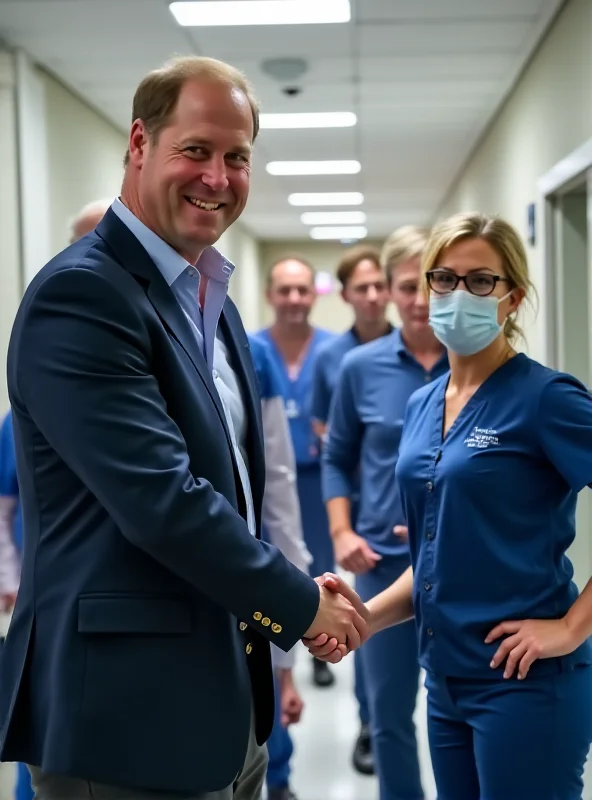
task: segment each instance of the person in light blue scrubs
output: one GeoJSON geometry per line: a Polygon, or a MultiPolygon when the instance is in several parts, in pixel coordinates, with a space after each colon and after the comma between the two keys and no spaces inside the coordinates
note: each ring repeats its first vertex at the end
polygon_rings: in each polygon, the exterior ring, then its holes
{"type": "MultiPolygon", "coordinates": [[[[0,595],[1,611],[6,612],[11,611],[15,601],[20,580],[20,564],[23,545],[22,522],[12,421],[12,413],[9,411],[4,418],[0,430],[0,595]]],[[[32,800],[33,796],[30,773],[26,765],[18,762],[16,770],[15,800],[32,800]]]]}
{"type": "MultiPolygon", "coordinates": [[[[288,419],[297,466],[297,484],[305,543],[313,559],[310,569],[311,576],[319,576],[334,569],[334,558],[326,511],[322,500],[320,462],[320,441],[313,428],[311,413],[313,370],[318,351],[322,344],[335,337],[333,333],[310,325],[309,316],[316,299],[315,274],[313,267],[301,257],[286,256],[273,264],[268,273],[266,297],[274,312],[275,320],[272,326],[259,332],[255,335],[269,346],[271,357],[281,381],[281,390],[288,419]]],[[[313,663],[313,679],[317,686],[329,687],[335,678],[325,662],[315,659],[313,663]]]]}
{"type": "MultiPolygon", "coordinates": [[[[288,559],[302,571],[307,572],[311,557],[304,544],[298,498],[296,490],[296,469],[293,449],[281,391],[281,377],[274,365],[269,346],[258,338],[249,336],[251,353],[260,388],[266,471],[266,482],[262,508],[262,537],[279,548],[288,559]]],[[[298,800],[290,788],[291,760],[294,747],[287,726],[299,721],[304,705],[292,678],[295,656],[294,649],[286,653],[272,644],[272,658],[275,676],[275,713],[273,730],[267,742],[268,766],[266,779],[268,800],[298,800]]]]}
{"type": "MultiPolygon", "coordinates": [[[[386,243],[384,253],[388,284],[402,324],[401,328],[373,342],[356,348],[345,357],[333,399],[323,460],[323,486],[338,564],[355,574],[355,587],[362,600],[368,600],[394,582],[410,565],[404,514],[395,473],[404,414],[410,396],[418,389],[446,372],[448,365],[443,346],[436,340],[429,325],[427,312],[418,305],[421,255],[428,235],[421,229],[406,226],[393,234],[386,243]],[[356,487],[358,469],[360,482],[359,511],[355,531],[351,516],[351,499],[356,487]]],[[[412,622],[384,632],[369,640],[360,650],[369,701],[373,745],[381,800],[424,800],[413,717],[418,690],[419,670],[415,629],[412,622]]]]}
{"type": "MultiPolygon", "coordinates": [[[[359,345],[375,340],[392,332],[392,326],[386,318],[389,290],[386,277],[380,263],[380,249],[364,244],[346,249],[336,269],[336,276],[341,284],[341,295],[344,301],[351,306],[354,316],[354,324],[349,330],[319,348],[314,372],[312,406],[313,425],[320,439],[325,439],[330,407],[343,359],[347,353],[359,345]]],[[[355,663],[355,693],[359,708],[360,730],[355,743],[352,758],[353,767],[362,774],[373,774],[375,770],[369,723],[370,719],[362,663],[361,651],[357,650],[354,655],[355,663]]],[[[352,495],[352,529],[356,527],[359,493],[357,488],[352,495]]]]}
{"type": "Polygon", "coordinates": [[[592,395],[578,379],[545,367],[516,350],[516,314],[531,290],[525,250],[515,229],[501,219],[466,212],[441,223],[433,233],[422,262],[429,291],[430,324],[449,354],[450,372],[414,394],[408,404],[396,474],[409,533],[412,567],[396,583],[368,603],[373,634],[415,616],[421,664],[427,672],[429,740],[439,800],[582,800],[584,767],[592,736],[592,581],[578,594],[566,552],[574,540],[577,494],[592,483],[592,395]]]}

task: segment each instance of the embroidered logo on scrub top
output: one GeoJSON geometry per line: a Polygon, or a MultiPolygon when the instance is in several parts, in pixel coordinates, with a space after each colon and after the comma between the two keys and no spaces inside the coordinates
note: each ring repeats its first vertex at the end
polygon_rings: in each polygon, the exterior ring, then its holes
{"type": "Polygon", "coordinates": [[[285,404],[285,409],[286,415],[288,419],[294,419],[300,417],[300,411],[298,406],[296,402],[290,397],[285,404]]]}
{"type": "Polygon", "coordinates": [[[499,439],[496,430],[475,426],[469,436],[464,441],[464,443],[467,447],[472,448],[485,449],[491,446],[499,445],[499,439]]]}

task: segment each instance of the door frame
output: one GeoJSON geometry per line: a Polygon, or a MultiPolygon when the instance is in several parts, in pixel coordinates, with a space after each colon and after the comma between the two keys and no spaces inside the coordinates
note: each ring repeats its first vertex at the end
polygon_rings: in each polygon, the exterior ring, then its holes
{"type": "MultiPolygon", "coordinates": [[[[558,263],[556,248],[555,228],[556,202],[557,196],[568,192],[583,179],[587,182],[589,198],[592,198],[592,138],[555,165],[537,182],[540,235],[543,271],[543,291],[545,313],[544,338],[543,350],[545,363],[549,366],[558,369],[560,365],[558,338],[562,329],[562,283],[558,278],[555,267],[558,263]]],[[[592,235],[592,203],[588,202],[588,225],[592,235]]]]}

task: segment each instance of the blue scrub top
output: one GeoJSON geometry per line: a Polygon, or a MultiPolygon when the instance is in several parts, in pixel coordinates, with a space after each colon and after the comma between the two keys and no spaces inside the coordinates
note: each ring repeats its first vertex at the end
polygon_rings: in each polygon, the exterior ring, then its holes
{"type": "MultiPolygon", "coordinates": [[[[10,411],[4,418],[0,431],[0,496],[19,498],[19,490],[17,476],[14,436],[12,421],[12,415],[10,411]]],[[[18,502],[15,513],[14,524],[14,540],[18,551],[22,552],[22,522],[20,501],[18,502]]]]}
{"type": "Polygon", "coordinates": [[[253,364],[258,381],[261,399],[270,399],[274,397],[279,397],[282,395],[281,376],[273,360],[269,346],[263,341],[250,334],[248,337],[253,364]]]}
{"type": "MultiPolygon", "coordinates": [[[[324,423],[328,421],[332,398],[337,384],[341,365],[345,356],[353,349],[362,344],[354,327],[347,331],[333,340],[328,342],[318,350],[313,381],[312,418],[324,423]]],[[[389,335],[393,329],[390,325],[383,335],[389,335]]]]}
{"type": "MultiPolygon", "coordinates": [[[[575,378],[555,372],[519,353],[489,377],[468,402],[443,440],[442,435],[447,376],[417,392],[409,402],[397,471],[409,532],[414,578],[414,606],[419,635],[420,664],[427,670],[451,677],[502,678],[504,665],[493,671],[488,665],[500,642],[485,645],[485,637],[496,624],[511,619],[563,617],[577,597],[572,566],[565,553],[574,540],[577,493],[592,481],[592,396],[575,378]]],[[[559,659],[536,660],[528,675],[546,674],[592,661],[591,642],[586,642],[572,654],[559,659]]]]}
{"type": "Polygon", "coordinates": [[[313,372],[318,351],[323,343],[335,338],[335,334],[315,327],[309,347],[296,380],[291,380],[288,375],[284,361],[267,328],[254,335],[268,345],[273,362],[281,382],[281,391],[290,428],[297,466],[317,465],[319,461],[319,442],[312,427],[311,409],[313,372]]]}
{"type": "Polygon", "coordinates": [[[329,431],[323,454],[323,493],[325,502],[336,497],[352,497],[357,485],[359,465],[359,509],[355,531],[369,541],[375,551],[383,555],[399,555],[408,553],[408,546],[393,534],[393,526],[406,524],[398,482],[394,477],[407,401],[416,390],[449,370],[445,354],[429,373],[408,352],[397,329],[391,334],[357,348],[345,357],[333,399],[329,423],[329,431]]]}

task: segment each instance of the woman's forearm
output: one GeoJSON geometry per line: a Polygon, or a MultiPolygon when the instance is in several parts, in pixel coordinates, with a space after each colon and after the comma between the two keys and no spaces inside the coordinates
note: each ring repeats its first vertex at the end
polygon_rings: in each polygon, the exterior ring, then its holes
{"type": "Polygon", "coordinates": [[[574,639],[577,647],[592,635],[592,579],[591,579],[565,616],[565,621],[569,629],[573,632],[574,639]]]}
{"type": "Polygon", "coordinates": [[[413,570],[410,566],[392,585],[366,603],[369,613],[369,624],[371,635],[384,629],[411,619],[414,615],[413,600],[413,570]]]}

